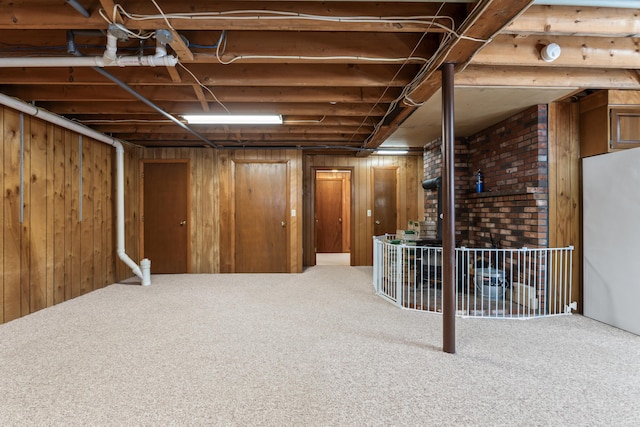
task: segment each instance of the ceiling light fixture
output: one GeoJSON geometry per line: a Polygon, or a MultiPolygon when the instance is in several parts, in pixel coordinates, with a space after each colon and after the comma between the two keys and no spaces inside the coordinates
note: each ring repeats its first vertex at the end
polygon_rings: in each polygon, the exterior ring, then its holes
{"type": "Polygon", "coordinates": [[[380,155],[404,155],[408,154],[409,150],[387,150],[382,149],[375,151],[375,154],[380,155]]]}
{"type": "Polygon", "coordinates": [[[182,117],[186,120],[188,124],[282,124],[283,120],[281,115],[204,115],[183,115],[182,117]]]}

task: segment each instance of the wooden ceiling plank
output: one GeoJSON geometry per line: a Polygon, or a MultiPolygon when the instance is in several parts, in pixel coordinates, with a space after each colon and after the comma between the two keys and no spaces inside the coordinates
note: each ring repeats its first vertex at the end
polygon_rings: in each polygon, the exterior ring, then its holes
{"type": "Polygon", "coordinates": [[[430,66],[421,83],[410,93],[411,99],[417,102],[421,102],[430,98],[434,93],[434,86],[429,81],[443,63],[447,62],[464,65],[505,26],[530,6],[533,0],[484,0],[479,2],[464,23],[460,31],[461,36],[452,40],[447,48],[443,52],[430,66]]]}
{"type": "Polygon", "coordinates": [[[3,2],[0,2],[0,29],[31,29],[35,30],[46,29],[60,29],[64,30],[79,29],[106,29],[107,25],[105,21],[96,11],[90,10],[91,16],[86,18],[70,7],[58,2],[50,2],[46,4],[31,5],[26,2],[3,2]]]}
{"type": "MultiPolygon", "coordinates": [[[[257,64],[221,65],[189,64],[188,69],[195,74],[199,81],[206,85],[217,86],[252,86],[335,87],[353,87],[357,86],[368,87],[401,87],[407,84],[416,72],[415,66],[405,66],[396,78],[397,65],[355,65],[333,64],[315,65],[291,64],[257,64]]],[[[0,68],[0,83],[5,84],[27,84],[58,85],[88,84],[95,85],[106,84],[113,85],[110,81],[89,68],[0,68]]],[[[161,69],[150,67],[146,68],[132,67],[123,68],[111,67],[107,69],[118,78],[132,85],[167,85],[172,83],[170,77],[161,69]]]]}
{"type": "MultiPolygon", "coordinates": [[[[138,125],[148,125],[152,124],[163,125],[174,123],[153,113],[145,114],[137,114],[133,116],[129,114],[119,113],[117,114],[103,114],[99,115],[87,114],[74,114],[74,119],[79,122],[89,126],[102,125],[124,126],[133,124],[138,125]]],[[[340,126],[357,127],[364,123],[364,126],[371,126],[375,125],[374,116],[365,121],[362,116],[342,116],[310,115],[300,116],[302,115],[289,114],[284,117],[285,124],[289,125],[318,126],[340,126]]]]}
{"type": "Polygon", "coordinates": [[[181,83],[182,79],[178,70],[177,67],[173,67],[169,66],[166,69],[170,77],[172,82],[177,83],[181,83]]]}
{"type": "MultiPolygon", "coordinates": [[[[194,57],[193,53],[187,45],[187,44],[180,35],[177,31],[171,28],[172,29],[166,29],[171,32],[172,36],[172,40],[169,44],[176,54],[181,62],[188,61],[193,61],[194,57]]],[[[160,28],[165,28],[165,26],[161,26],[160,28]]]]}
{"type": "MultiPolygon", "coordinates": [[[[320,134],[343,133],[367,133],[372,130],[372,126],[360,126],[356,125],[346,126],[332,125],[334,126],[321,126],[306,124],[285,124],[277,126],[277,130],[274,126],[242,125],[242,132],[249,133],[267,133],[275,130],[279,133],[290,133],[302,134],[311,133],[320,134]]],[[[106,124],[90,125],[94,130],[116,134],[129,134],[138,133],[151,134],[155,132],[168,134],[171,133],[182,133],[183,129],[176,125],[164,124],[140,124],[122,123],[118,125],[106,124]]],[[[224,125],[193,125],[201,134],[228,133],[232,126],[224,125]]]]}
{"type": "MultiPolygon", "coordinates": [[[[230,140],[226,141],[219,141],[218,145],[223,149],[229,149],[278,148],[289,148],[296,149],[300,148],[307,149],[309,153],[316,152],[326,154],[325,147],[331,147],[331,154],[353,154],[358,148],[361,143],[360,141],[353,142],[337,141],[325,141],[321,143],[314,141],[239,141],[230,140]]],[[[210,148],[210,145],[204,145],[202,141],[163,140],[147,141],[129,140],[130,143],[146,147],[174,147],[178,148],[183,147],[201,147],[210,148]]]]}
{"type": "MultiPolygon", "coordinates": [[[[282,114],[309,115],[320,116],[327,115],[350,116],[363,116],[367,115],[382,116],[387,107],[381,104],[377,105],[363,104],[339,104],[289,103],[249,104],[227,103],[226,106],[232,114],[282,114]]],[[[38,105],[54,113],[67,115],[82,114],[93,114],[100,115],[121,113],[130,115],[141,114],[148,114],[153,111],[150,107],[140,102],[103,102],[99,103],[91,102],[82,103],[62,101],[60,102],[43,102],[38,105]]],[[[165,111],[175,115],[197,112],[201,110],[199,103],[191,103],[159,102],[155,104],[165,111]]],[[[225,113],[218,105],[210,103],[211,113],[225,113]]]]}
{"type": "Polygon", "coordinates": [[[554,68],[507,66],[488,66],[471,64],[462,72],[456,75],[456,86],[518,87],[547,88],[567,87],[617,89],[640,89],[640,84],[635,70],[624,70],[585,68],[554,68]]]}
{"type": "MultiPolygon", "coordinates": [[[[179,0],[164,0],[161,5],[165,13],[225,11],[238,10],[267,10],[314,15],[325,17],[349,17],[366,15],[383,17],[396,16],[434,16],[441,5],[435,3],[335,2],[248,2],[244,1],[200,2],[188,5],[179,0]]],[[[249,20],[245,19],[231,20],[220,17],[209,19],[169,19],[174,30],[229,30],[244,29],[249,30],[330,31],[422,32],[427,28],[432,32],[443,32],[441,28],[411,21],[400,24],[373,20],[369,22],[354,22],[346,20],[313,20],[297,18],[285,19],[263,19],[273,14],[261,13],[262,19],[249,20]]],[[[106,29],[106,23],[96,10],[89,10],[92,16],[85,18],[69,7],[64,7],[57,3],[0,2],[0,15],[9,18],[0,20],[0,29],[22,28],[37,29],[46,28],[66,30],[75,29],[106,29]],[[46,21],[41,18],[47,16],[46,21]]],[[[134,30],[140,29],[153,30],[167,27],[164,18],[140,20],[133,20],[125,17],[124,22],[127,28],[134,30]]],[[[128,0],[125,5],[125,10],[130,13],[154,15],[158,15],[158,11],[152,3],[147,0],[128,0]]],[[[441,15],[451,16],[459,22],[465,11],[465,4],[446,4],[441,10],[441,15]]],[[[113,1],[101,0],[100,3],[110,20],[113,13],[113,1]]],[[[436,21],[442,25],[450,25],[449,19],[440,18],[436,21]]]]}
{"type": "MultiPolygon", "coordinates": [[[[398,17],[435,16],[439,10],[439,15],[450,16],[458,21],[465,10],[465,4],[447,4],[443,6],[436,4],[365,2],[268,2],[227,1],[191,4],[188,8],[180,0],[163,0],[162,5],[163,11],[167,14],[171,25],[178,30],[235,30],[239,29],[276,31],[280,30],[293,31],[379,31],[402,32],[422,32],[428,29],[433,32],[443,32],[439,26],[417,23],[417,19],[412,19],[408,22],[399,23],[370,20],[366,22],[356,22],[346,19],[329,19],[317,20],[303,19],[298,16],[309,16],[346,18],[363,16],[386,17],[398,17]],[[172,12],[181,13],[225,12],[227,15],[206,19],[175,19],[170,16],[172,12]],[[261,19],[227,19],[233,16],[227,12],[245,10],[252,11],[251,15],[261,19]],[[279,11],[278,19],[268,19],[275,15],[266,11],[279,11]],[[290,19],[286,18],[283,13],[296,14],[290,19]],[[261,9],[264,13],[254,13],[261,9]]],[[[126,11],[147,15],[158,15],[157,11],[150,2],[142,0],[129,0],[126,5],[126,11]]],[[[127,21],[129,28],[149,29],[164,27],[164,18],[148,19],[138,21],[127,21]]],[[[450,19],[440,18],[435,21],[442,25],[450,26],[450,19]]],[[[246,17],[247,13],[234,15],[246,17]]]]}
{"type": "MultiPolygon", "coordinates": [[[[349,87],[303,87],[299,88],[279,87],[211,87],[217,98],[223,102],[318,102],[355,103],[359,102],[372,103],[380,102],[388,103],[394,100],[400,93],[398,88],[386,89],[374,87],[369,88],[349,87]]],[[[34,101],[115,101],[119,100],[130,101],[136,99],[126,91],[119,90],[115,85],[50,85],[30,84],[21,86],[11,85],[0,85],[0,91],[10,96],[16,97],[29,102],[34,101]]],[[[131,86],[134,90],[149,99],[160,101],[193,102],[195,99],[193,85],[165,86],[131,86]]]]}
{"type": "Polygon", "coordinates": [[[200,102],[201,107],[203,112],[209,112],[210,110],[209,105],[207,101],[207,99],[201,86],[195,84],[191,87],[193,87],[193,91],[195,92],[196,96],[200,102]]]}
{"type": "MultiPolygon", "coordinates": [[[[437,71],[444,62],[460,64],[464,66],[486,42],[493,37],[503,28],[531,5],[532,0],[480,0],[465,20],[459,31],[460,37],[452,38],[445,47],[440,55],[433,60],[423,74],[422,80],[416,84],[414,89],[409,94],[410,98],[417,103],[428,100],[437,90],[441,85],[441,76],[437,71]]],[[[386,126],[379,129],[365,144],[365,148],[376,148],[390,136],[411,113],[417,107],[408,107],[402,109],[398,115],[386,126]]]]}
{"type": "MultiPolygon", "coordinates": [[[[224,50],[220,55],[222,62],[249,63],[276,63],[280,62],[295,63],[299,62],[304,63],[423,63],[431,57],[437,47],[437,40],[417,33],[405,34],[393,33],[301,32],[230,31],[226,33],[224,50]]],[[[216,50],[212,48],[199,48],[194,48],[195,58],[193,62],[204,63],[217,63],[216,50]]],[[[186,34],[190,42],[198,46],[206,46],[211,44],[210,35],[198,32],[186,34]]]]}
{"type": "Polygon", "coordinates": [[[115,10],[115,2],[111,0],[100,0],[100,5],[107,17],[115,22],[119,24],[124,24],[124,21],[120,13],[115,10]]]}
{"type": "Polygon", "coordinates": [[[533,5],[503,30],[501,34],[550,35],[591,36],[606,37],[638,37],[640,33],[640,9],[631,9],[596,7],[570,6],[533,5]]]}
{"type": "MultiPolygon", "coordinates": [[[[340,141],[345,142],[356,141],[360,142],[364,140],[363,134],[345,133],[320,134],[298,133],[282,133],[273,130],[265,133],[247,133],[243,131],[220,133],[213,133],[201,134],[208,139],[215,141],[241,140],[248,141],[271,141],[275,140],[280,141],[322,141],[320,142],[340,141]]],[[[119,138],[129,141],[134,139],[138,141],[169,140],[196,141],[198,138],[188,133],[183,133],[178,135],[174,133],[166,134],[161,133],[149,134],[134,133],[128,134],[119,134],[119,138]]]]}
{"type": "Polygon", "coordinates": [[[637,40],[630,38],[549,36],[545,37],[532,36],[521,38],[510,35],[501,35],[494,38],[493,42],[480,51],[470,63],[476,64],[497,66],[517,64],[524,66],[557,67],[577,67],[623,69],[635,69],[639,67],[640,61],[640,53],[637,40]],[[561,48],[561,53],[559,58],[552,62],[544,62],[540,56],[540,50],[546,45],[553,42],[559,44],[561,48]]]}

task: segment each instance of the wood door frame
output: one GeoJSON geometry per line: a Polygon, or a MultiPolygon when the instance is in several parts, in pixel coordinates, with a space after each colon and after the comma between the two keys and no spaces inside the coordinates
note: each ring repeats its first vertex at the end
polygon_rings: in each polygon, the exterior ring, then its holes
{"type": "MultiPolygon", "coordinates": [[[[345,196],[344,193],[345,182],[345,178],[343,177],[327,178],[323,178],[320,182],[334,182],[339,183],[340,187],[340,210],[339,215],[340,227],[340,253],[344,253],[344,225],[342,221],[343,214],[345,210],[344,201],[345,196]]],[[[318,180],[316,180],[316,198],[318,193],[317,189],[318,185],[318,180]]],[[[318,218],[314,214],[314,224],[316,224],[318,218]]],[[[316,254],[317,252],[317,246],[318,236],[316,232],[316,254]]]]}
{"type": "MultiPolygon", "coordinates": [[[[398,166],[388,165],[390,166],[372,166],[370,180],[371,178],[371,201],[372,215],[370,218],[370,230],[375,230],[375,205],[374,201],[375,193],[375,169],[395,170],[396,174],[396,229],[399,229],[399,224],[398,224],[400,217],[399,213],[400,199],[400,184],[399,180],[400,176],[400,167],[398,166]]],[[[372,233],[375,234],[375,231],[372,233]]]]}
{"type": "Polygon", "coordinates": [[[291,169],[291,163],[290,159],[282,160],[243,159],[231,159],[230,164],[230,188],[233,185],[233,190],[230,189],[230,250],[231,256],[230,262],[231,272],[236,273],[235,257],[236,243],[235,233],[236,227],[236,194],[235,190],[236,178],[236,164],[285,164],[286,168],[286,205],[285,209],[286,233],[286,268],[287,272],[291,272],[291,238],[292,234],[291,225],[291,214],[290,210],[291,202],[291,187],[290,183],[291,169]]]}
{"type": "Polygon", "coordinates": [[[186,163],[187,169],[187,225],[187,274],[191,272],[191,198],[191,174],[190,159],[140,159],[139,176],[139,199],[140,213],[138,222],[139,228],[139,258],[140,260],[144,258],[144,225],[143,221],[144,215],[144,165],[147,163],[163,163],[167,164],[172,163],[186,163]]]}
{"type": "Polygon", "coordinates": [[[354,252],[355,232],[354,197],[353,197],[355,186],[355,167],[351,166],[311,166],[311,193],[310,197],[311,209],[311,223],[310,225],[312,238],[311,247],[312,251],[310,259],[310,266],[316,266],[316,251],[317,243],[315,217],[316,177],[318,171],[325,171],[330,172],[334,170],[347,171],[350,173],[350,196],[349,194],[350,204],[349,208],[350,214],[349,228],[350,244],[350,266],[354,265],[355,250],[354,252]]]}

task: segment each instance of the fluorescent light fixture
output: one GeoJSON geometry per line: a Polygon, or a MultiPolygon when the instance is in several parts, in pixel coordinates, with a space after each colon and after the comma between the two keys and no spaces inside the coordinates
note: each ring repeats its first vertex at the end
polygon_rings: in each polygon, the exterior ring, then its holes
{"type": "Polygon", "coordinates": [[[408,154],[408,150],[387,150],[382,149],[375,151],[375,154],[380,155],[404,155],[408,154]]]}
{"type": "Polygon", "coordinates": [[[206,115],[202,114],[200,115],[183,115],[182,117],[190,124],[282,124],[283,120],[281,115],[234,115],[230,114],[226,115],[212,115],[208,114],[206,115]]]}

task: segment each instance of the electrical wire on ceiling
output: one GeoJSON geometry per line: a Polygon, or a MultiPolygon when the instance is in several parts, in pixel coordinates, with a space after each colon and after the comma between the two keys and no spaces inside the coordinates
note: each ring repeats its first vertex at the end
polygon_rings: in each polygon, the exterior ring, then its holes
{"type": "Polygon", "coordinates": [[[215,102],[223,108],[227,114],[231,114],[228,108],[221,102],[210,88],[202,83],[200,81],[188,68],[181,63],[177,64],[188,73],[200,87],[207,91],[213,98],[215,102]]]}
{"type": "Polygon", "coordinates": [[[486,41],[457,34],[455,30],[455,22],[453,17],[438,14],[434,15],[400,16],[328,16],[276,10],[240,10],[209,12],[164,13],[156,2],[152,1],[161,14],[138,14],[127,12],[121,4],[114,4],[113,18],[109,19],[100,8],[100,15],[110,23],[116,22],[116,16],[120,14],[134,21],[163,19],[172,30],[169,19],[201,20],[273,20],[296,19],[343,23],[347,24],[352,23],[406,24],[426,25],[427,30],[436,27],[459,38],[481,42],[486,41]],[[436,22],[436,18],[451,22],[449,26],[436,22]]]}
{"type": "MultiPolygon", "coordinates": [[[[397,58],[377,58],[361,56],[337,56],[259,55],[240,55],[225,61],[221,59],[226,47],[227,33],[223,30],[217,43],[210,48],[215,47],[215,56],[221,64],[227,65],[242,59],[287,59],[310,60],[352,60],[386,62],[403,62],[391,80],[395,80],[401,71],[409,62],[418,61],[423,62],[421,69],[408,84],[404,86],[399,96],[392,101],[381,119],[374,125],[374,129],[364,142],[365,146],[375,136],[389,115],[396,109],[399,101],[411,106],[421,106],[408,96],[419,84],[430,70],[431,65],[452,39],[464,39],[484,43],[491,41],[460,35],[455,30],[455,21],[451,16],[439,15],[446,2],[441,3],[435,15],[401,16],[327,16],[275,10],[241,10],[193,13],[164,13],[156,1],[152,0],[160,14],[136,14],[127,12],[120,4],[115,4],[113,10],[113,19],[109,19],[101,8],[100,15],[112,25],[119,14],[135,21],[162,19],[175,32],[168,19],[208,20],[272,20],[295,19],[345,23],[413,24],[422,24],[427,27],[409,56],[397,58]],[[438,28],[445,32],[436,50],[430,58],[413,56],[419,46],[432,28],[438,28]],[[450,22],[449,27],[435,20],[445,20],[450,22]]],[[[199,86],[206,90],[225,111],[230,112],[210,89],[199,81],[196,76],[183,65],[178,64],[189,73],[199,86]]],[[[350,142],[369,118],[375,108],[390,88],[389,84],[350,138],[350,142]]],[[[126,31],[133,37],[142,37],[135,33],[126,31]]]]}
{"type": "Polygon", "coordinates": [[[377,57],[355,56],[346,55],[342,56],[319,56],[297,55],[239,55],[225,61],[222,58],[225,52],[228,35],[227,31],[223,30],[217,43],[217,47],[215,53],[216,58],[221,64],[228,65],[240,60],[253,59],[267,59],[290,60],[294,59],[301,60],[310,60],[314,61],[321,60],[351,60],[360,61],[383,62],[391,62],[395,63],[403,61],[409,61],[428,62],[427,58],[415,56],[405,57],[377,57]]]}
{"type": "Polygon", "coordinates": [[[155,31],[146,31],[140,30],[136,32],[130,30],[125,26],[117,22],[116,18],[110,19],[105,15],[104,9],[99,9],[99,13],[102,18],[110,25],[116,28],[122,32],[122,34],[130,37],[136,39],[142,39],[144,40],[152,38],[155,36],[155,31]]]}
{"type": "MultiPolygon", "coordinates": [[[[429,60],[425,63],[421,69],[408,85],[403,88],[399,96],[392,101],[383,116],[374,126],[373,132],[367,137],[363,143],[365,145],[375,136],[386,119],[396,108],[398,103],[405,98],[409,92],[408,88],[416,82],[420,81],[435,59],[451,38],[451,33],[447,33],[440,42],[436,50],[429,60]]],[[[362,128],[374,109],[381,101],[383,97],[389,89],[391,85],[388,85],[380,96],[377,102],[371,108],[359,126],[351,136],[350,141],[354,138],[358,131],[362,128]]],[[[410,57],[416,51],[423,40],[428,34],[430,28],[427,28],[412,50],[410,57]]],[[[391,81],[395,80],[408,61],[405,61],[396,72],[391,81]]],[[[435,15],[438,15],[446,3],[442,2],[435,15]]]]}

